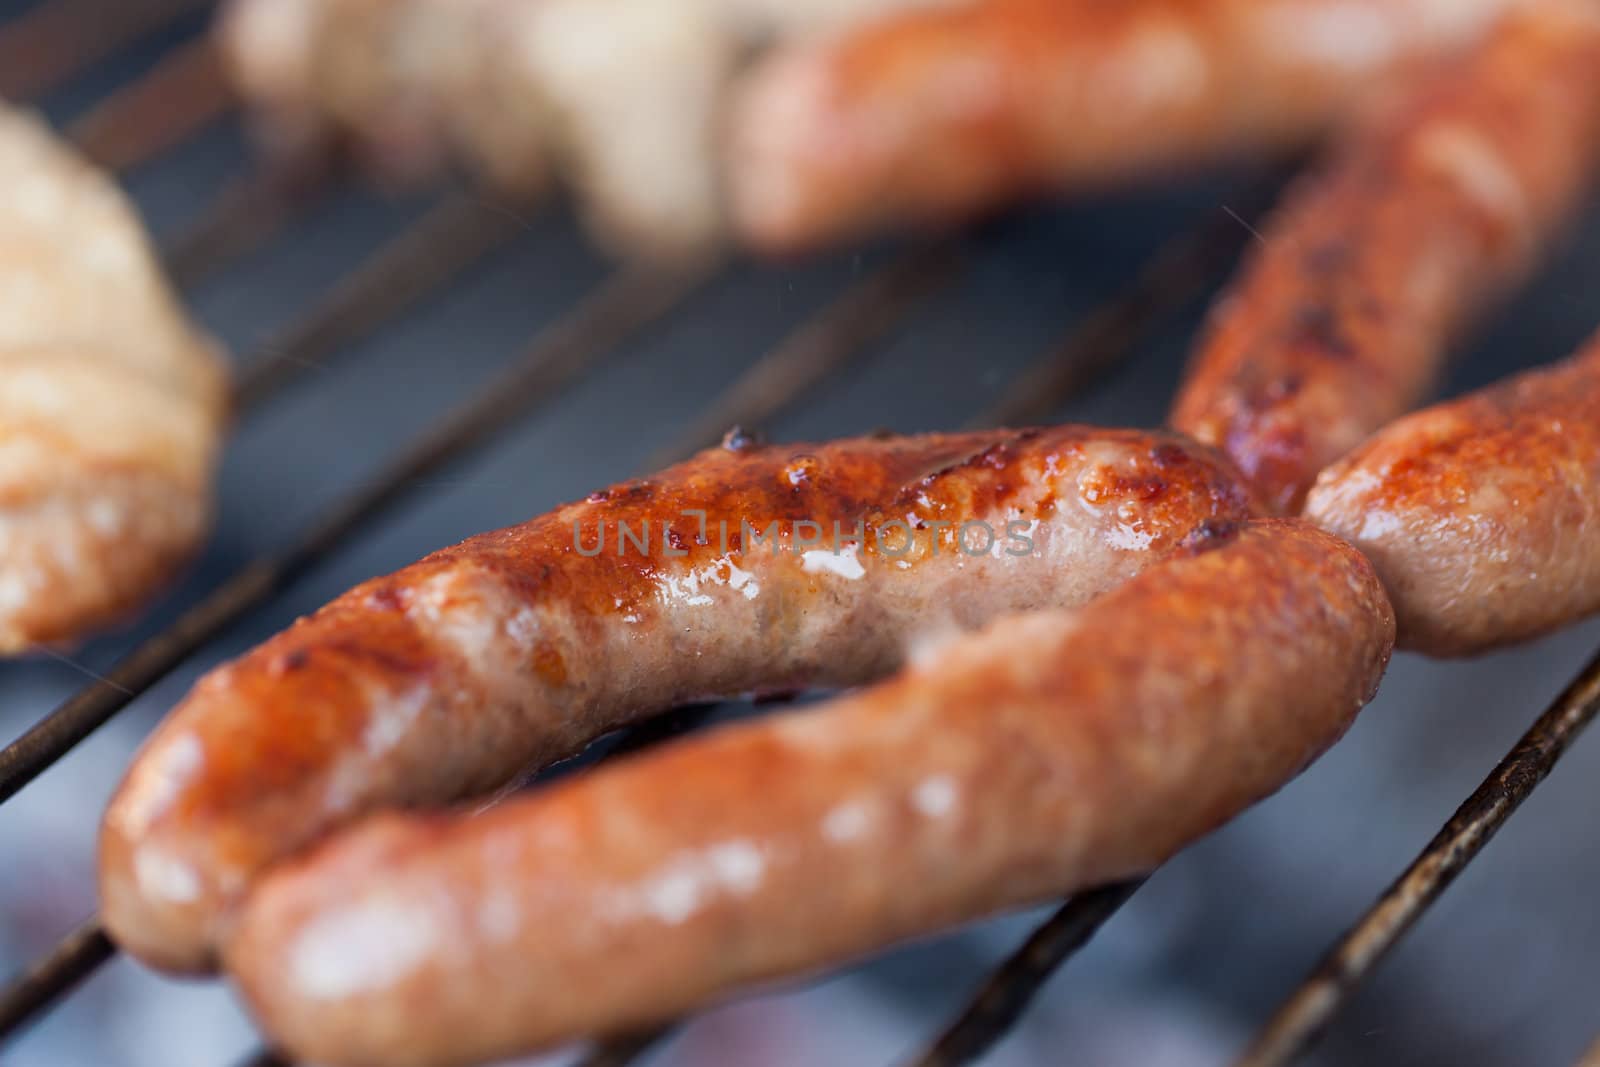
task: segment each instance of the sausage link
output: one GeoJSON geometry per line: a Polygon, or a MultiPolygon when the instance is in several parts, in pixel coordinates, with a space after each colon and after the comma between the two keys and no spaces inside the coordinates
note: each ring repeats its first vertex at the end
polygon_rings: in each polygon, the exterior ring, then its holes
{"type": "Polygon", "coordinates": [[[736,101],[731,123],[729,177],[736,228],[757,246],[782,249],[814,245],[887,223],[937,223],[963,219],[1026,192],[1112,185],[1131,176],[1303,141],[1320,130],[1384,77],[1475,36],[1510,0],[982,0],[950,9],[916,12],[877,22],[855,33],[781,50],[758,67],[736,101]]]}
{"type": "Polygon", "coordinates": [[[200,681],[139,754],[104,818],[100,849],[102,908],[107,927],[122,946],[159,968],[205,970],[219,921],[257,870],[339,823],[377,807],[443,802],[500,786],[521,770],[573,754],[598,735],[652,712],[695,700],[770,688],[858,685],[895,669],[912,643],[951,629],[976,627],[1003,612],[1080,604],[1121,582],[1215,524],[1248,515],[1252,502],[1223,458],[1171,435],[1065,428],[861,440],[821,445],[760,446],[740,437],[655,477],[618,486],[517,527],[479,536],[360,587],[200,681]]]}
{"type": "Polygon", "coordinates": [[[1600,158],[1600,7],[1589,1],[1540,0],[1506,18],[1477,52],[1435,79],[1425,79],[1373,125],[1355,132],[1326,169],[1296,190],[1228,297],[1218,305],[1172,413],[1171,425],[1227,451],[1271,507],[1296,512],[1318,472],[1374,431],[1419,403],[1434,383],[1449,342],[1492,296],[1517,281],[1560,225],[1578,209],[1600,158]]]}
{"type": "Polygon", "coordinates": [[[362,824],[266,875],[248,899],[226,949],[226,964],[270,1039],[318,1064],[426,1067],[472,1063],[672,1017],[745,984],[804,973],[966,920],[1145,871],[1284,784],[1341,735],[1378,685],[1393,641],[1393,616],[1370,564],[1352,548],[1298,520],[1265,519],[1227,531],[1077,610],[1010,616],[915,663],[895,679],[819,708],[723,729],[608,766],[475,816],[386,814],[362,824]]]}
{"type": "Polygon", "coordinates": [[[1440,656],[1469,655],[1536,636],[1600,611],[1600,558],[1593,537],[1600,524],[1600,340],[1597,336],[1578,356],[1556,367],[1527,373],[1475,394],[1425,410],[1392,424],[1321,475],[1307,502],[1306,517],[1357,545],[1373,562],[1395,603],[1401,646],[1440,656]]]}

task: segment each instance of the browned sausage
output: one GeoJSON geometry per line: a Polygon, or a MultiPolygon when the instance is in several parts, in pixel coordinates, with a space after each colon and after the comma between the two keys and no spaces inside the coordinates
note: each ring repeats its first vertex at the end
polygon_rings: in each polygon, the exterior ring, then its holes
{"type": "Polygon", "coordinates": [[[1600,341],[1597,337],[1580,355],[1554,368],[1528,373],[1486,390],[1420,412],[1392,424],[1321,475],[1307,502],[1307,518],[1353,542],[1372,560],[1395,602],[1401,646],[1437,655],[1467,655],[1536,636],[1600,611],[1600,424],[1600,341]]]}
{"type": "Polygon", "coordinates": [[[1479,51],[1436,79],[1424,80],[1373,126],[1354,133],[1326,169],[1296,190],[1231,293],[1218,307],[1172,414],[1172,425],[1229,453],[1272,506],[1295,512],[1320,469],[1426,397],[1451,339],[1493,295],[1518,279],[1560,224],[1574,213],[1592,179],[1600,148],[1600,6],[1588,1],[1540,0],[1503,22],[1479,51]]]}
{"type": "Polygon", "coordinates": [[[945,9],[900,15],[843,37],[785,48],[758,67],[736,103],[731,125],[729,178],[737,230],[759,246],[782,248],[813,245],[886,223],[941,222],[967,217],[1023,193],[1112,184],[1132,176],[1301,141],[1320,131],[1381,79],[1439,50],[1465,43],[1508,5],[1508,0],[979,0],[945,9]]]}
{"type": "Polygon", "coordinates": [[[1010,616],[915,663],[895,679],[828,705],[716,731],[591,773],[476,816],[382,815],[267,874],[249,898],[226,949],[226,963],[269,1038],[318,1064],[425,1067],[481,1062],[567,1040],[666,1019],[746,984],[815,970],[965,920],[1147,870],[1283,784],[1341,735],[1379,683],[1392,645],[1394,619],[1371,565],[1351,547],[1297,520],[1266,519],[1218,534],[1213,543],[1151,569],[1083,609],[1010,616]]]}
{"type": "Polygon", "coordinates": [[[154,965],[183,971],[207,967],[219,917],[259,868],[341,822],[379,806],[437,803],[493,788],[525,768],[572,754],[598,735],[646,713],[699,699],[772,687],[858,684],[893,670],[910,644],[948,629],[973,627],[1007,611],[1080,604],[1164,557],[1211,523],[1240,519],[1251,503],[1223,458],[1169,435],[1065,428],[763,447],[738,439],[656,477],[616,487],[517,527],[477,537],[357,589],[200,682],[140,753],[106,814],[101,837],[101,898],[106,925],[121,945],[154,965]],[[760,534],[776,521],[779,541],[748,542],[742,524],[760,534]],[[705,540],[687,508],[705,511],[705,540]],[[637,544],[647,522],[651,544],[637,544]]]}

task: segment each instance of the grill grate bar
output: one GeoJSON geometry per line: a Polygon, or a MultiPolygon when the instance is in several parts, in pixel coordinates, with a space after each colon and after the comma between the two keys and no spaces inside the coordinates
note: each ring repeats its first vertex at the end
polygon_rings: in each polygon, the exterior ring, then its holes
{"type": "MultiPolygon", "coordinates": [[[[384,510],[405,497],[424,478],[483,444],[541,403],[549,400],[601,357],[684,301],[712,275],[711,263],[671,272],[645,268],[621,269],[564,318],[541,333],[518,362],[472,400],[449,413],[411,445],[370,484],[352,494],[283,554],[251,563],[185,613],[171,627],[118,662],[102,682],[78,693],[0,753],[0,803],[14,794],[223,629],[310,568],[384,510]]],[[[13,1030],[36,1016],[105,957],[84,965],[62,946],[0,993],[0,1003],[26,1003],[29,1011],[15,1022],[13,1030]]],[[[100,930],[94,921],[71,937],[100,930]]]]}
{"type": "Polygon", "coordinates": [[[448,196],[347,275],[317,305],[259,348],[262,355],[249,364],[235,382],[235,410],[254,410],[295,377],[355,343],[472,265],[523,234],[522,226],[509,224],[505,212],[473,195],[464,193],[448,196]]]}
{"type": "Polygon", "coordinates": [[[1130,287],[1082,319],[1064,342],[1022,373],[999,399],[969,421],[973,428],[1030,425],[1048,421],[1068,400],[1082,393],[1132,355],[1139,345],[1178,315],[1233,263],[1252,232],[1235,216],[1256,217],[1268,207],[1288,176],[1287,167],[1277,168],[1248,184],[1233,199],[1232,209],[1223,208],[1164,245],[1143,266],[1130,287]]]}
{"type": "Polygon", "coordinates": [[[227,184],[198,217],[165,242],[162,255],[165,271],[179,289],[188,289],[229,263],[254,251],[331,192],[344,162],[332,153],[322,153],[248,174],[227,184]]]}
{"type": "Polygon", "coordinates": [[[727,430],[736,425],[756,428],[790,406],[831,375],[845,368],[926,299],[956,281],[962,265],[960,253],[952,243],[914,248],[848,290],[810,318],[712,400],[703,414],[667,445],[655,451],[643,468],[653,472],[684,460],[719,441],[727,430]]]}
{"type": "Polygon", "coordinates": [[[628,1067],[647,1054],[675,1032],[676,1026],[667,1026],[609,1039],[599,1043],[581,1057],[573,1067],[628,1067]]]}
{"type": "Polygon", "coordinates": [[[267,1049],[262,1049],[248,1055],[238,1063],[238,1067],[292,1067],[292,1063],[274,1051],[267,1049]]]}
{"type": "Polygon", "coordinates": [[[0,97],[16,101],[31,99],[51,90],[144,35],[208,5],[209,0],[118,0],[108,3],[98,0],[57,0],[32,9],[0,28],[0,97]]]}
{"type": "Polygon", "coordinates": [[[39,961],[0,994],[0,1041],[10,1036],[36,1017],[58,998],[69,992],[114,954],[115,949],[96,921],[91,919],[63,939],[51,953],[39,961]]]}
{"type": "Polygon", "coordinates": [[[177,47],[141,78],[105,98],[69,126],[66,133],[88,158],[112,171],[125,172],[146,163],[188,139],[229,112],[236,101],[210,37],[201,37],[177,47]]]}
{"type": "Polygon", "coordinates": [[[1142,878],[1081,894],[1067,901],[1051,918],[1035,930],[1016,952],[1005,960],[987,979],[962,1013],[922,1055],[910,1062],[916,1067],[958,1067],[977,1061],[1012,1029],[1039,991],[1065,960],[1085,945],[1105,922],[1144,884],[1142,878]]]}
{"type": "Polygon", "coordinates": [[[1600,652],[1523,736],[1404,873],[1330,951],[1301,986],[1281,1006],[1238,1062],[1238,1067],[1281,1067],[1302,1054],[1321,1034],[1363,981],[1527,799],[1600,711],[1600,657],[1600,652]]]}

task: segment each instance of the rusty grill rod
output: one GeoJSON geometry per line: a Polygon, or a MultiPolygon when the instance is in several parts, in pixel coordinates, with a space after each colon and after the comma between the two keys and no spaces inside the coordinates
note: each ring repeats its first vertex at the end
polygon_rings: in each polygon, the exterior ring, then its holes
{"type": "Polygon", "coordinates": [[[1600,711],[1600,656],[1599,652],[1462,805],[1406,871],[1330,951],[1300,987],[1282,1004],[1237,1063],[1239,1067],[1282,1067],[1307,1050],[1373,970],[1502,827],[1543,780],[1600,711]]]}
{"type": "Polygon", "coordinates": [[[987,979],[965,1009],[926,1051],[911,1062],[912,1067],[956,1067],[974,1062],[1009,1032],[1026,1011],[1039,990],[1065,960],[1086,944],[1106,921],[1123,905],[1144,882],[1142,878],[1083,893],[1071,899],[1030,935],[1021,948],[1005,960],[987,979]]]}
{"type": "Polygon", "coordinates": [[[523,224],[510,222],[504,210],[470,193],[451,193],[346,275],[310,310],[258,348],[261,355],[246,365],[234,384],[234,403],[237,411],[252,411],[295,377],[359,341],[470,267],[523,234],[523,224]]]}
{"type": "Polygon", "coordinates": [[[28,11],[0,27],[0,96],[15,101],[28,101],[61,85],[100,60],[185,15],[208,6],[210,0],[56,0],[28,11]]]}
{"type": "Polygon", "coordinates": [[[808,319],[722,391],[692,423],[666,445],[656,450],[642,467],[648,473],[678,463],[716,442],[733,426],[758,427],[798,401],[829,376],[847,367],[876,341],[890,332],[910,313],[958,278],[965,263],[954,241],[915,247],[846,291],[808,319]]]}
{"type": "Polygon", "coordinates": [[[74,988],[114,955],[116,950],[95,919],[90,919],[60,941],[52,951],[33,965],[0,994],[0,1037],[12,1033],[49,1007],[57,998],[74,988]]]}
{"type": "Polygon", "coordinates": [[[65,133],[89,159],[113,172],[124,172],[142,165],[189,139],[228,113],[236,101],[210,37],[201,36],[178,46],[142,77],[106,97],[70,125],[65,133]]]}
{"type": "MultiPolygon", "coordinates": [[[[622,268],[555,325],[543,330],[515,365],[472,399],[451,412],[413,442],[369,484],[353,492],[282,554],[249,564],[180,617],[171,627],[124,658],[98,683],[66,702],[0,753],[0,802],[11,796],[218,633],[313,566],[367,523],[414,491],[422,480],[486,443],[538,405],[549,401],[603,356],[682,303],[713,274],[712,263],[673,271],[647,268],[622,268]]],[[[102,961],[86,962],[63,946],[0,993],[0,1018],[11,1022],[0,1027],[0,1040],[9,1037],[102,961]]]]}

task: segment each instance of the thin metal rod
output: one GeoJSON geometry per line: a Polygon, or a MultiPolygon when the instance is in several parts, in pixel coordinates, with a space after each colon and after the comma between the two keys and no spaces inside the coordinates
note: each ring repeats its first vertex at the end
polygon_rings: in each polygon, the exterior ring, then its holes
{"type": "Polygon", "coordinates": [[[1237,1064],[1241,1067],[1281,1067],[1305,1052],[1387,954],[1470,863],[1549,773],[1600,711],[1600,656],[1598,652],[1575,681],[1562,693],[1465,802],[1407,870],[1351,928],[1272,1017],[1237,1064]]]}
{"type": "Polygon", "coordinates": [[[676,1027],[667,1026],[638,1032],[634,1034],[615,1037],[596,1044],[573,1067],[628,1067],[656,1048],[674,1032],[676,1027]]]}
{"type": "Polygon", "coordinates": [[[957,1067],[976,1061],[1007,1034],[1024,1013],[1042,987],[1067,959],[1077,952],[1145,881],[1138,879],[1085,893],[1071,899],[1040,927],[986,981],[957,1018],[927,1050],[910,1063],[916,1067],[957,1067]]]}
{"type": "Polygon", "coordinates": [[[110,95],[68,126],[67,135],[88,158],[113,171],[124,172],[147,163],[226,115],[236,101],[211,38],[204,36],[178,46],[142,77],[110,95]]]}
{"type": "Polygon", "coordinates": [[[0,995],[0,1041],[8,1039],[36,1017],[54,1001],[73,989],[114,953],[114,948],[95,920],[90,920],[62,940],[53,951],[10,982],[0,995]]]}
{"type": "Polygon", "coordinates": [[[889,332],[911,311],[959,277],[963,258],[952,243],[914,249],[850,288],[821,311],[813,315],[710,402],[688,428],[667,445],[654,452],[644,468],[652,472],[678,462],[715,443],[734,425],[755,426],[767,421],[865,353],[872,343],[889,332]]]}
{"type": "Polygon", "coordinates": [[[53,0],[32,9],[0,28],[0,97],[16,101],[29,100],[51,90],[145,34],[206,6],[209,0],[53,0]]]}
{"type": "Polygon", "coordinates": [[[248,1055],[238,1063],[238,1067],[292,1067],[292,1061],[271,1049],[260,1049],[248,1055]]]}
{"type": "Polygon", "coordinates": [[[463,193],[446,197],[342,280],[312,309],[260,347],[261,355],[248,365],[235,383],[235,411],[255,409],[290,380],[362,338],[488,254],[507,245],[524,232],[521,224],[509,222],[505,214],[474,195],[463,193]]]}
{"type": "Polygon", "coordinates": [[[171,627],[131,652],[108,671],[105,679],[80,691],[0,752],[0,803],[12,796],[189,655],[348,540],[358,529],[411,492],[418,481],[482,444],[538,404],[548,401],[598,358],[665,314],[707,279],[708,267],[678,270],[624,268],[556,325],[543,332],[521,360],[466,404],[446,416],[385,467],[372,483],[354,492],[282,554],[249,564],[182,615],[171,627]]]}
{"type": "Polygon", "coordinates": [[[167,274],[180,289],[188,289],[227,264],[259,248],[334,189],[336,176],[343,171],[343,159],[329,152],[274,165],[230,181],[189,225],[164,242],[162,257],[167,274]]]}
{"type": "Polygon", "coordinates": [[[1082,393],[1129,358],[1143,342],[1165,326],[1229,268],[1252,233],[1237,217],[1258,215],[1269,204],[1284,181],[1285,172],[1276,168],[1239,192],[1200,223],[1166,244],[1145,263],[1130,286],[1078,322],[1067,339],[1022,373],[998,399],[968,423],[975,428],[1028,425],[1048,421],[1066,402],[1082,393]]]}

